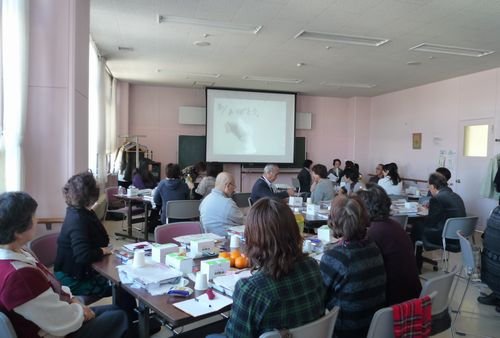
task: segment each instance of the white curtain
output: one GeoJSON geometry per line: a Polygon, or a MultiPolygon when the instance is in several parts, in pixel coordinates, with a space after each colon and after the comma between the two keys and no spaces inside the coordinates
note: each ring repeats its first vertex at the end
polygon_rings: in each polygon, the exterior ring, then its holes
{"type": "Polygon", "coordinates": [[[8,85],[2,86],[3,108],[3,140],[0,140],[0,149],[4,149],[0,153],[1,168],[4,174],[0,188],[7,191],[18,190],[23,190],[24,182],[23,143],[27,110],[28,80],[29,42],[29,0],[2,0],[2,67],[3,83],[8,85]]]}
{"type": "Polygon", "coordinates": [[[99,184],[104,184],[106,179],[106,128],[105,105],[106,90],[105,87],[106,74],[103,61],[95,47],[94,43],[91,40],[89,48],[89,167],[93,172],[99,184]]]}
{"type": "Polygon", "coordinates": [[[106,171],[108,174],[111,170],[111,164],[112,154],[116,151],[118,142],[117,141],[118,136],[117,131],[118,118],[117,113],[116,94],[117,80],[113,78],[108,74],[107,79],[110,81],[106,81],[107,89],[106,91],[108,94],[106,101],[106,157],[107,155],[106,171]]]}

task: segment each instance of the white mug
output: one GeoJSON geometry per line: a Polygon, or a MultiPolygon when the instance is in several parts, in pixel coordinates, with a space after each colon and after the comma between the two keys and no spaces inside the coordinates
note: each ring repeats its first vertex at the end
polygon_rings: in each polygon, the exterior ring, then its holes
{"type": "Polygon", "coordinates": [[[240,237],[237,235],[231,235],[230,240],[230,248],[239,248],[240,246],[240,237]]]}

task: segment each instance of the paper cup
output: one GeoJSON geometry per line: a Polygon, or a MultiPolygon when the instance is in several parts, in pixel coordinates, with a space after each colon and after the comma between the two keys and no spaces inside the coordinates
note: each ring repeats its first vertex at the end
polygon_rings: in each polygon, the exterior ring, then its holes
{"type": "Polygon", "coordinates": [[[307,204],[311,204],[312,202],[312,198],[310,197],[308,198],[307,198],[306,202],[307,204]]]}
{"type": "Polygon", "coordinates": [[[133,267],[135,268],[139,268],[144,266],[145,264],[145,254],[144,250],[136,250],[134,253],[133,263],[133,267]]]}
{"type": "Polygon", "coordinates": [[[198,272],[196,275],[195,284],[194,289],[199,291],[203,291],[208,289],[208,284],[207,275],[204,273],[198,272]]]}
{"type": "Polygon", "coordinates": [[[308,253],[312,251],[312,244],[311,240],[304,240],[303,245],[303,251],[304,253],[308,253]]]}
{"type": "Polygon", "coordinates": [[[230,248],[239,248],[240,246],[240,237],[237,235],[231,235],[230,240],[230,248]]]}

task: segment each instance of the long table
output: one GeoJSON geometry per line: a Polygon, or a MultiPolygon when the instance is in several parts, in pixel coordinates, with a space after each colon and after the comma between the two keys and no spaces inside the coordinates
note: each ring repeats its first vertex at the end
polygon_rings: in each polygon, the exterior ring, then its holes
{"type": "Polygon", "coordinates": [[[144,235],[144,240],[148,242],[148,220],[149,210],[151,206],[151,202],[141,196],[129,196],[122,194],[118,194],[114,196],[118,199],[122,200],[126,203],[127,211],[127,232],[126,234],[118,232],[114,235],[137,240],[140,238],[133,236],[133,231],[132,224],[138,222],[144,222],[144,229],[143,227],[144,235]],[[133,219],[132,216],[133,215],[132,210],[133,206],[138,204],[142,204],[144,209],[144,217],[140,218],[133,219]]]}
{"type": "MultiPolygon", "coordinates": [[[[149,337],[149,319],[151,310],[166,321],[164,325],[177,335],[176,328],[187,325],[212,316],[221,314],[230,310],[231,306],[226,307],[218,311],[202,316],[194,317],[176,308],[173,304],[199,295],[194,293],[188,298],[173,297],[166,295],[152,296],[146,290],[142,289],[131,288],[129,285],[121,284],[118,273],[117,266],[122,264],[121,260],[112,254],[104,257],[101,261],[92,264],[93,268],[100,274],[109,280],[113,285],[113,290],[119,287],[126,291],[138,300],[138,306],[139,328],[140,338],[145,338],[149,337]]],[[[195,286],[191,280],[188,286],[192,288],[195,286]]],[[[116,292],[113,292],[113,302],[116,298],[116,292]]],[[[220,320],[226,320],[222,316],[220,320]]]]}

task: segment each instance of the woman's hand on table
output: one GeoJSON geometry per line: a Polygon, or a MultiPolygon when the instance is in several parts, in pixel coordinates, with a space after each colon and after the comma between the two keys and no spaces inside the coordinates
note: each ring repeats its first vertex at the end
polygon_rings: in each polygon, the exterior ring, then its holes
{"type": "Polygon", "coordinates": [[[103,255],[108,255],[112,254],[112,248],[108,247],[101,247],[101,248],[103,255]]]}

